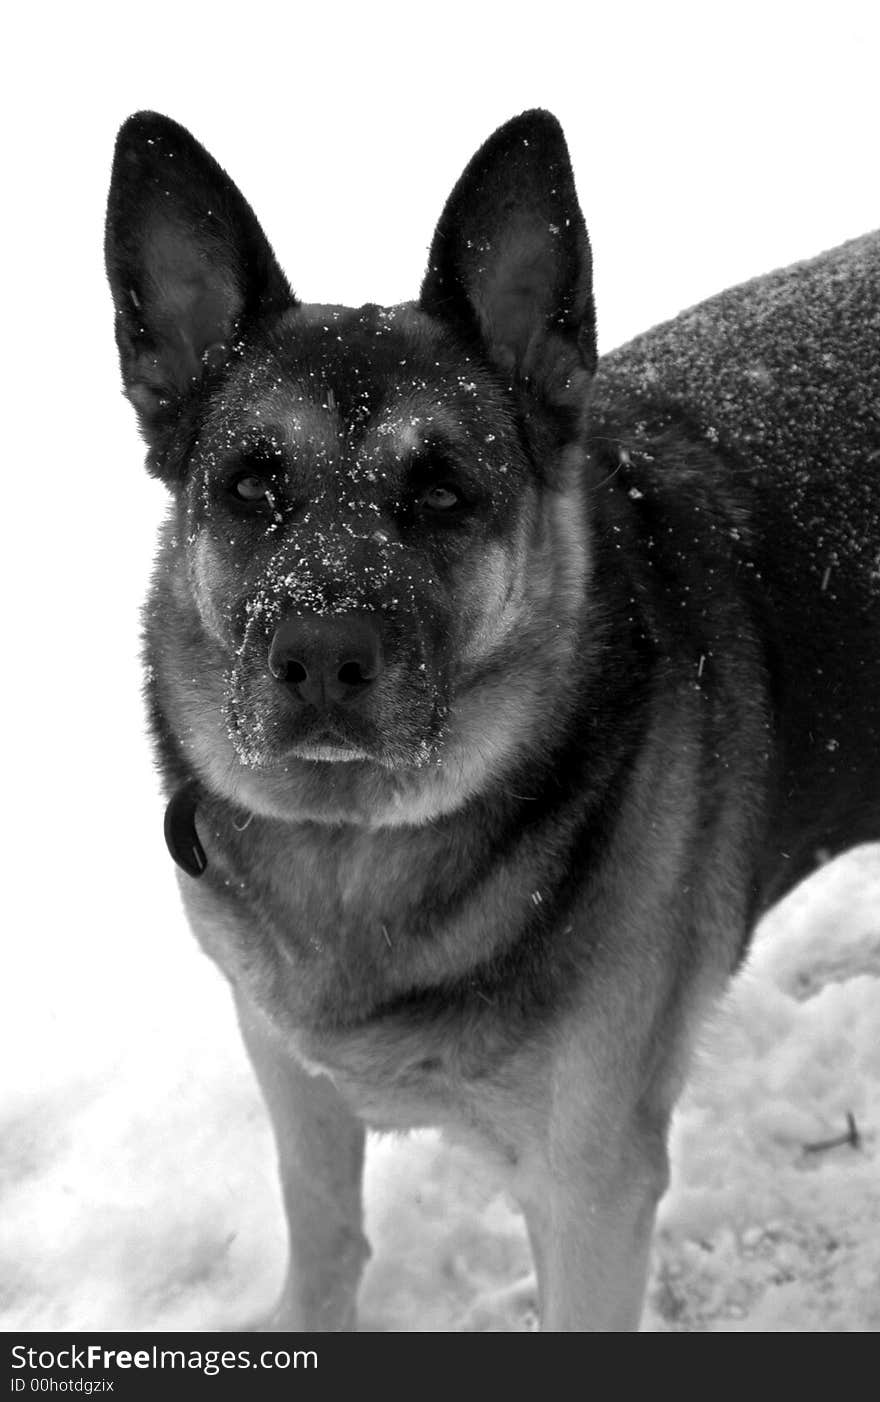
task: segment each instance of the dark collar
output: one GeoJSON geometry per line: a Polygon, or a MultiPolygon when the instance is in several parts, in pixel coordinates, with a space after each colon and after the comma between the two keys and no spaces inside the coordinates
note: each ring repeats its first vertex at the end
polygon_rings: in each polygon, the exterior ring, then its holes
{"type": "Polygon", "coordinates": [[[189,780],[179,787],[172,796],[166,808],[164,820],[164,832],[166,844],[173,859],[190,877],[199,878],[207,868],[207,859],[196,830],[195,819],[198,800],[197,787],[194,780],[189,780]]]}

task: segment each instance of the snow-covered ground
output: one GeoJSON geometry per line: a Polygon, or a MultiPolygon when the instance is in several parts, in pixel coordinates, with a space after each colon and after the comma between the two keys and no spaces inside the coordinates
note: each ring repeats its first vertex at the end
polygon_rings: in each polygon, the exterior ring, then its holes
{"type": "MultiPolygon", "coordinates": [[[[498,123],[529,106],[549,106],[563,121],[594,246],[602,350],[729,283],[814,253],[876,225],[876,63],[880,10],[867,0],[744,0],[732,10],[691,0],[572,7],[566,0],[527,4],[446,0],[441,13],[393,4],[281,7],[267,0],[199,6],[154,0],[148,24],[87,0],[75,6],[50,3],[9,13],[3,103],[6,282],[4,292],[3,784],[5,829],[0,1004],[0,1327],[7,1329],[215,1328],[236,1325],[268,1309],[283,1271],[283,1232],[270,1136],[220,977],[195,949],[181,916],[142,727],[135,666],[137,617],[163,492],[143,474],[130,409],[118,395],[111,308],[101,266],[102,220],[114,133],[130,111],[153,106],[188,124],[245,188],[299,293],[307,299],[390,302],[416,293],[435,219],[464,162],[498,123]]],[[[870,848],[819,874],[765,924],[748,970],[703,1038],[700,1060],[675,1124],[673,1185],[661,1210],[646,1320],[648,1329],[873,1330],[880,1324],[880,849],[870,848]],[[852,1113],[859,1144],[808,1150],[844,1133],[852,1113]]],[[[371,1330],[527,1329],[533,1321],[530,1264],[520,1220],[474,1160],[426,1135],[371,1145],[367,1194],[374,1254],[363,1288],[362,1325],[371,1330]]]]}

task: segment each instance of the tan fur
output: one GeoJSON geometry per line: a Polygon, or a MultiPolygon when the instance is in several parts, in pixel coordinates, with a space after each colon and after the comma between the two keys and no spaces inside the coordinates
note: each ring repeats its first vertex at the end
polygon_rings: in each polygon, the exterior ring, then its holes
{"type": "MultiPolygon", "coordinates": [[[[247,937],[197,885],[183,883],[190,919],[221,966],[232,958],[238,983],[243,1031],[276,1124],[285,1199],[295,1205],[291,1272],[274,1326],[348,1328],[365,1251],[357,1185],[360,1147],[341,1153],[342,1142],[360,1146],[360,1121],[387,1131],[434,1125],[489,1156],[525,1212],[537,1264],[544,1330],[634,1329],[641,1307],[641,1278],[657,1201],[668,1179],[663,1129],[688,1059],[690,1027],[729,974],[728,950],[740,916],[720,895],[714,956],[705,961],[699,980],[679,983],[658,952],[675,938],[678,898],[697,820],[693,767],[676,717],[660,715],[631,786],[600,906],[573,916],[603,928],[600,956],[569,1011],[549,1025],[545,1036],[515,1049],[493,1072],[495,1036],[473,1024],[462,1040],[451,1041],[444,1026],[416,1027],[393,1015],[361,1032],[294,1032],[301,1019],[276,980],[266,985],[262,961],[255,963],[244,993],[239,948],[247,937]],[[333,1191],[331,1216],[301,1210],[314,1194],[323,1195],[348,1161],[352,1173],[333,1191]]],[[[367,907],[377,852],[367,832],[359,856],[346,861],[346,901],[367,907]]],[[[527,875],[510,864],[482,897],[486,914],[530,898],[527,875]]],[[[444,958],[457,963],[482,912],[468,909],[459,932],[450,929],[444,958]]],[[[730,807],[728,841],[735,845],[736,810],[730,807]]]]}

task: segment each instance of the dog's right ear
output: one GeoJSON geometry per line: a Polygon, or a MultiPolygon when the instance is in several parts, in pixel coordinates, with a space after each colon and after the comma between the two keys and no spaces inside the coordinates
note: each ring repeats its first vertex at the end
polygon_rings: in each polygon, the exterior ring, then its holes
{"type": "Polygon", "coordinates": [[[161,446],[184,404],[211,371],[224,362],[235,338],[266,313],[295,304],[295,298],[249,205],[223,170],[183,127],[160,114],[141,112],[124,123],[117,138],[107,213],[105,249],[107,271],[116,310],[116,334],[125,391],[137,411],[144,437],[152,450],[148,463],[154,471],[161,446]]]}

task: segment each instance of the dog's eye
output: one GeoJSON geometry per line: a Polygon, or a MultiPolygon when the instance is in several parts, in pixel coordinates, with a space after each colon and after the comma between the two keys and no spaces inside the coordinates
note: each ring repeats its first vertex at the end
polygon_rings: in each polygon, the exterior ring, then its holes
{"type": "Polygon", "coordinates": [[[238,474],[230,483],[228,489],[230,493],[237,501],[250,505],[265,503],[271,504],[271,488],[269,482],[261,476],[250,472],[238,474]]]}
{"type": "Polygon", "coordinates": [[[436,484],[423,491],[419,500],[420,506],[429,512],[447,512],[453,510],[462,504],[462,496],[456,489],[448,484],[436,484]]]}

